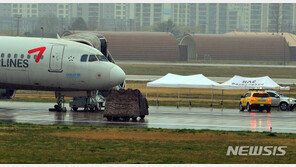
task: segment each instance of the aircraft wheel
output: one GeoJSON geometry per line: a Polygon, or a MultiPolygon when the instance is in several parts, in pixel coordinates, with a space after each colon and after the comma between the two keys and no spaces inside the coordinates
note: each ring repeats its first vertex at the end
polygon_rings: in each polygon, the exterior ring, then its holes
{"type": "Polygon", "coordinates": [[[123,121],[128,122],[130,119],[130,117],[123,117],[123,121]]]}
{"type": "Polygon", "coordinates": [[[74,106],[73,105],[73,109],[72,107],[73,111],[77,111],[78,109],[78,107],[74,106]]]}
{"type": "Polygon", "coordinates": [[[112,119],[112,117],[110,116],[108,116],[106,117],[108,121],[111,121],[112,119]]]}

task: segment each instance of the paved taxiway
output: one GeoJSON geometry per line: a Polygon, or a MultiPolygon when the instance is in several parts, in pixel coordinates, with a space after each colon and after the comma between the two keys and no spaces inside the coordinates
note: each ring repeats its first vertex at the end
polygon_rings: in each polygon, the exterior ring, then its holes
{"type": "MultiPolygon", "coordinates": [[[[126,80],[129,81],[152,81],[160,78],[164,76],[150,75],[126,75],[126,80]]],[[[283,85],[295,85],[296,83],[296,79],[282,78],[271,78],[277,83],[283,85]]],[[[207,77],[210,79],[217,82],[224,82],[230,79],[232,77],[207,77]]]]}
{"type": "Polygon", "coordinates": [[[203,64],[195,63],[179,63],[161,62],[149,62],[125,61],[117,61],[116,64],[125,64],[130,65],[128,64],[149,65],[171,66],[205,66],[222,67],[247,67],[264,68],[296,68],[296,66],[294,65],[270,65],[252,64],[211,64],[201,63],[203,64]]]}
{"type": "Polygon", "coordinates": [[[262,131],[270,131],[271,126],[273,132],[279,132],[296,133],[296,112],[287,112],[275,111],[270,113],[248,112],[240,112],[236,109],[228,109],[220,110],[222,109],[199,108],[190,108],[182,107],[178,109],[175,107],[160,107],[150,106],[150,115],[146,116],[145,120],[134,122],[110,122],[103,118],[102,112],[75,112],[71,111],[65,112],[49,112],[48,108],[53,106],[53,103],[40,103],[18,102],[0,102],[0,122],[10,122],[42,124],[90,125],[105,126],[125,126],[140,127],[159,128],[188,129],[202,129],[225,130],[239,130],[262,131]]]}

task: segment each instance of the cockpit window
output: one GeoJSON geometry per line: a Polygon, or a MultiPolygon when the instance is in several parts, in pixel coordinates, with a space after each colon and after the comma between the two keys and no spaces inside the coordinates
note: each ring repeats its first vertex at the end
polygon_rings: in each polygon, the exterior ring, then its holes
{"type": "Polygon", "coordinates": [[[82,55],[81,58],[81,62],[86,62],[87,60],[88,55],[82,55]]]}
{"type": "Polygon", "coordinates": [[[98,61],[97,57],[94,55],[90,55],[89,58],[89,62],[98,61]]]}
{"type": "Polygon", "coordinates": [[[103,55],[96,55],[99,61],[108,61],[106,57],[103,55]]]}

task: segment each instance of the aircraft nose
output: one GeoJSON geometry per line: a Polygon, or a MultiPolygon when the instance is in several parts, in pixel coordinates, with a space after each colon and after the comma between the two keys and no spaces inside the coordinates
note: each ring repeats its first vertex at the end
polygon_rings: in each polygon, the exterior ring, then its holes
{"type": "Polygon", "coordinates": [[[118,85],[124,82],[125,78],[125,72],[118,66],[116,65],[111,69],[110,74],[110,80],[113,84],[114,82],[114,85],[118,85]]]}

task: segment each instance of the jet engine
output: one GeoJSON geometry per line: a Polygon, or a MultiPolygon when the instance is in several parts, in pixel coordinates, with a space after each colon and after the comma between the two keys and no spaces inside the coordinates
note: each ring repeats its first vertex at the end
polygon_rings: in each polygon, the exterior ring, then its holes
{"type": "Polygon", "coordinates": [[[12,99],[14,96],[16,91],[11,89],[0,89],[0,99],[12,99]]]}

